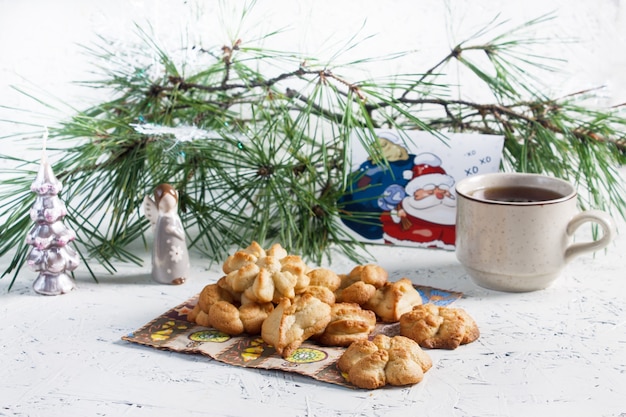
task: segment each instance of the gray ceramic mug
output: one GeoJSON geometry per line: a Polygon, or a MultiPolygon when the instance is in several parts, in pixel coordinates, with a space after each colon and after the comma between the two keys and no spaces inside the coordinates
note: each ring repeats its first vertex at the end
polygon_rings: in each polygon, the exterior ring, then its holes
{"type": "Polygon", "coordinates": [[[577,194],[575,188],[567,181],[543,175],[519,173],[494,173],[467,177],[457,183],[456,256],[473,280],[482,287],[506,292],[523,292],[544,289],[554,281],[568,262],[580,254],[605,248],[615,235],[615,223],[607,213],[597,210],[579,211],[577,204],[577,194]],[[580,226],[589,222],[599,224],[602,236],[596,240],[573,244],[573,235],[580,226]]]}

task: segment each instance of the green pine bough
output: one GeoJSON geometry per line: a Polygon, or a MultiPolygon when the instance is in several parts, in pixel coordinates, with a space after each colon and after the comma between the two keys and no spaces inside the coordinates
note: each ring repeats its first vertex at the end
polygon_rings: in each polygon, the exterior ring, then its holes
{"type": "MultiPolygon", "coordinates": [[[[49,145],[64,151],[52,168],[65,187],[61,194],[70,212],[65,220],[77,234],[77,248],[86,267],[95,260],[114,273],[116,262],[142,262],[128,246],[143,239],[150,226],[140,211],[142,199],[161,183],[170,183],[180,192],[180,215],[188,231],[189,245],[213,260],[220,260],[234,247],[246,246],[252,241],[279,242],[288,250],[320,263],[333,247],[358,262],[363,259],[362,245],[339,227],[340,217],[349,215],[339,202],[350,180],[349,150],[356,136],[375,161],[385,162],[372,130],[379,127],[428,130],[438,132],[474,132],[505,135],[502,170],[545,173],[577,183],[582,208],[600,208],[625,216],[624,188],[617,168],[626,161],[626,118],[620,115],[620,106],[600,111],[584,104],[594,91],[579,92],[560,98],[547,97],[532,75],[536,70],[549,71],[546,60],[524,53],[527,47],[545,40],[525,36],[525,30],[551,19],[548,15],[493,36],[485,43],[470,39],[457,45],[435,65],[420,73],[395,75],[384,78],[353,80],[341,73],[368,60],[337,67],[291,53],[263,49],[242,39],[214,49],[188,47],[194,66],[177,62],[139,28],[141,46],[125,54],[105,39],[88,49],[104,77],[88,87],[109,89],[113,98],[79,112],[51,127],[49,145]],[[494,99],[485,104],[456,98],[458,87],[449,82],[448,73],[460,69],[471,75],[467,81],[479,86],[494,99]]],[[[36,196],[29,190],[38,162],[3,156],[18,165],[0,187],[0,216],[6,219],[0,227],[0,256],[14,256],[3,276],[13,273],[12,286],[29,250],[23,238],[32,226],[28,211],[36,196]]]]}

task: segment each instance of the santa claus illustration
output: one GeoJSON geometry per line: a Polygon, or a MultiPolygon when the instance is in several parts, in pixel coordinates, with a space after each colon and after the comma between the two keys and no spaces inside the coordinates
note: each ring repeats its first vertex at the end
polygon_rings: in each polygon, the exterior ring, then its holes
{"type": "Polygon", "coordinates": [[[381,220],[383,227],[383,237],[386,243],[404,245],[453,249],[455,241],[455,225],[456,199],[452,192],[454,184],[454,178],[448,175],[442,167],[440,158],[431,153],[422,153],[415,156],[414,161],[414,166],[404,174],[409,181],[404,187],[404,196],[394,208],[382,213],[381,220]]]}
{"type": "Polygon", "coordinates": [[[347,188],[346,193],[340,198],[339,203],[343,211],[349,213],[358,213],[363,216],[343,216],[341,219],[347,226],[360,235],[368,239],[374,240],[381,239],[383,235],[382,225],[378,221],[381,213],[395,207],[404,195],[404,188],[410,179],[403,174],[413,168],[415,155],[409,153],[403,141],[400,136],[390,131],[379,131],[376,136],[386,163],[375,162],[370,158],[363,162],[351,176],[351,182],[347,188]]]}

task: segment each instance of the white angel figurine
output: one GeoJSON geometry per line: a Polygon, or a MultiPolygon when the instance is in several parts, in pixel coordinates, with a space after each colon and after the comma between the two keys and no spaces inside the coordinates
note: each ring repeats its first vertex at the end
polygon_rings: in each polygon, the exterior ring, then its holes
{"type": "Polygon", "coordinates": [[[152,256],[152,277],[157,283],[178,285],[183,284],[188,276],[190,264],[183,226],[177,212],[178,204],[178,193],[170,184],[161,184],[154,191],[154,200],[148,196],[144,197],[143,206],[145,215],[151,222],[154,238],[152,256]]]}

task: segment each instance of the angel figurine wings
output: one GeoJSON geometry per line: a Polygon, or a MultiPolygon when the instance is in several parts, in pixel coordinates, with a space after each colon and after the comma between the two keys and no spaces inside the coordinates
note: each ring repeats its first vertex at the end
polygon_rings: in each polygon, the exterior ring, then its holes
{"type": "Polygon", "coordinates": [[[170,184],[160,184],[154,191],[154,199],[148,196],[144,198],[143,204],[144,214],[151,222],[154,238],[152,256],[152,277],[157,283],[179,285],[184,283],[188,276],[190,264],[184,229],[180,218],[177,213],[178,205],[178,193],[170,184]]]}

